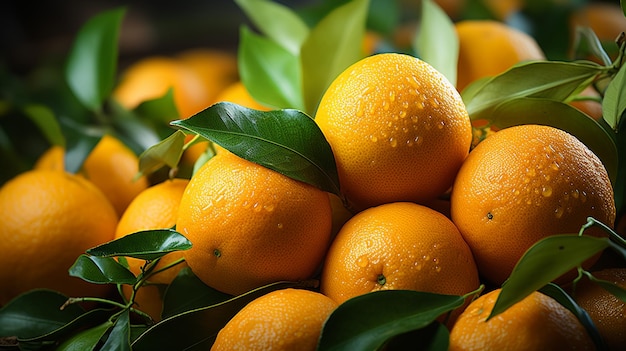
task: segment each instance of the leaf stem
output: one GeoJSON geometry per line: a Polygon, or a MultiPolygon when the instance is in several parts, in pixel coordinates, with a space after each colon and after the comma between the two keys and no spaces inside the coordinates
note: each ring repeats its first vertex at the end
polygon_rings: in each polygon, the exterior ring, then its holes
{"type": "Polygon", "coordinates": [[[66,302],[59,308],[62,310],[66,308],[68,306],[75,303],[86,302],[94,302],[112,305],[116,307],[118,307],[124,309],[128,308],[129,306],[118,302],[106,299],[94,297],[71,297],[66,300],[66,302]]]}

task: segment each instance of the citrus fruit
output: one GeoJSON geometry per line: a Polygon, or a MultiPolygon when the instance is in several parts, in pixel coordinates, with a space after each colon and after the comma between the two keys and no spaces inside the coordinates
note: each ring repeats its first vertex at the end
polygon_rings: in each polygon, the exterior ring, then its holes
{"type": "MultiPolygon", "coordinates": [[[[154,229],[168,229],[175,226],[181,197],[188,183],[188,179],[171,179],[154,185],[146,189],[134,198],[120,219],[116,229],[115,239],[119,238],[135,232],[154,229]]],[[[138,290],[135,299],[139,309],[147,313],[155,320],[159,321],[162,308],[162,302],[161,289],[157,286],[145,285],[138,290]]],[[[151,284],[170,284],[185,264],[182,263],[153,275],[147,280],[151,284]]],[[[154,270],[161,269],[183,257],[183,252],[177,251],[163,256],[155,266],[154,270]]],[[[130,270],[137,275],[141,273],[141,267],[145,264],[145,260],[127,257],[130,270]]],[[[128,298],[131,292],[130,285],[123,285],[124,292],[128,298]]]]}
{"type": "Polygon", "coordinates": [[[266,284],[281,280],[302,280],[310,278],[322,260],[330,241],[331,225],[331,208],[328,194],[312,186],[293,179],[257,164],[243,159],[229,152],[220,152],[201,167],[191,179],[182,197],[177,222],[177,230],[189,239],[194,246],[183,255],[193,272],[206,284],[227,294],[237,295],[266,284]]]}
{"type": "Polygon", "coordinates": [[[335,79],[324,94],[315,115],[315,120],[330,144],[335,157],[342,191],[356,211],[389,202],[405,201],[422,202],[430,200],[445,192],[450,187],[459,168],[469,151],[472,135],[468,114],[458,93],[445,77],[425,62],[409,55],[392,53],[386,53],[367,57],[350,66],[335,79]]]}
{"type": "Polygon", "coordinates": [[[449,351],[466,350],[478,350],[483,351],[500,350],[595,350],[593,342],[576,316],[552,298],[536,291],[498,315],[487,321],[501,289],[496,289],[477,298],[463,311],[450,332],[449,351]]]}
{"type": "MultiPolygon", "coordinates": [[[[107,134],[102,138],[84,161],[80,174],[88,179],[100,189],[114,206],[119,217],[135,196],[148,187],[148,181],[146,177],[135,178],[139,170],[139,161],[138,156],[118,139],[107,134]]],[[[59,146],[53,146],[40,156],[34,167],[40,169],[52,169],[60,171],[64,169],[64,149],[59,146]]]]}
{"type": "Polygon", "coordinates": [[[186,49],[173,57],[193,72],[203,82],[205,99],[210,102],[207,107],[211,104],[218,101],[218,96],[227,88],[239,80],[238,72],[237,55],[231,52],[222,49],[202,48],[186,49]]]}
{"type": "Polygon", "coordinates": [[[315,350],[324,322],[337,306],[336,302],[317,292],[307,290],[290,288],[273,291],[255,299],[238,312],[219,332],[211,350],[217,351],[222,350],[315,350]]]}
{"type": "MultiPolygon", "coordinates": [[[[535,125],[520,125],[497,131],[474,148],[459,171],[451,195],[451,217],[472,250],[481,275],[487,280],[495,284],[502,284],[527,249],[541,239],[554,234],[578,233],[588,217],[593,217],[611,227],[615,220],[615,207],[611,183],[602,162],[581,142],[572,135],[554,127],[535,125]]],[[[604,235],[601,228],[591,228],[586,234],[597,236],[604,235]]]]}
{"type": "MultiPolygon", "coordinates": [[[[165,56],[151,56],[139,60],[126,67],[121,76],[118,84],[113,91],[113,98],[127,109],[133,109],[143,102],[149,100],[159,98],[165,95],[169,89],[173,89],[173,95],[174,103],[177,108],[180,118],[186,118],[202,110],[212,103],[205,95],[206,90],[203,82],[195,72],[174,58],[165,56]]],[[[170,119],[176,119],[176,115],[170,119]]]]}
{"type": "Polygon", "coordinates": [[[0,191],[0,212],[2,216],[0,223],[0,280],[3,286],[0,290],[0,306],[22,293],[35,288],[46,288],[56,290],[73,297],[95,296],[104,297],[109,291],[109,285],[92,284],[69,275],[68,270],[79,256],[88,249],[113,239],[117,222],[117,216],[113,207],[99,189],[82,177],[54,170],[31,170],[18,175],[4,184],[0,191]]]}
{"type": "MultiPolygon", "coordinates": [[[[573,295],[579,306],[586,310],[589,315],[594,322],[598,331],[607,345],[609,350],[622,350],[626,344],[626,303],[596,283],[592,282],[587,278],[583,278],[576,286],[573,295]]],[[[598,271],[591,272],[595,278],[608,281],[626,290],[626,268],[608,268],[598,271]]]]}
{"type": "MultiPolygon", "coordinates": [[[[621,32],[626,32],[626,18],[620,6],[619,2],[588,2],[579,7],[572,15],[570,19],[570,29],[573,37],[578,26],[588,27],[594,32],[611,58],[615,59],[618,52],[618,47],[615,43],[621,32]]],[[[585,57],[600,63],[602,63],[597,57],[585,57]]]]}
{"type": "Polygon", "coordinates": [[[469,248],[456,227],[447,217],[425,206],[407,202],[399,202],[386,204],[364,210],[347,221],[333,241],[326,257],[320,281],[320,291],[339,303],[353,297],[374,291],[392,289],[405,289],[445,294],[464,295],[478,288],[480,284],[476,267],[469,248]]]}
{"type": "Polygon", "coordinates": [[[459,42],[459,52],[457,70],[457,88],[460,92],[469,84],[481,78],[490,77],[502,73],[514,65],[524,61],[535,60],[544,60],[545,56],[535,39],[526,33],[495,20],[463,20],[455,24],[459,42]]]}
{"type": "Polygon", "coordinates": [[[592,86],[588,86],[579,94],[580,100],[574,100],[570,102],[570,105],[578,109],[586,114],[590,117],[597,121],[599,121],[602,117],[602,105],[600,101],[600,95],[592,86]]]}

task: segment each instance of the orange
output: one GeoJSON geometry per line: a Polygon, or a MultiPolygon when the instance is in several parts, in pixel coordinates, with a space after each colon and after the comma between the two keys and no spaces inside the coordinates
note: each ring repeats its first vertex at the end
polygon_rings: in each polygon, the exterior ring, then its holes
{"type": "Polygon", "coordinates": [[[455,25],[459,41],[459,53],[457,71],[457,88],[460,92],[469,84],[478,79],[497,75],[505,71],[514,65],[524,61],[545,59],[545,55],[533,37],[521,31],[495,20],[466,20],[455,23],[455,25]]]}
{"type": "MultiPolygon", "coordinates": [[[[144,190],[132,201],[120,219],[116,229],[116,239],[135,232],[154,229],[168,229],[175,226],[181,197],[189,181],[185,179],[173,179],[163,181],[144,190]]],[[[147,313],[155,320],[159,320],[162,308],[162,302],[161,289],[154,286],[143,286],[137,293],[135,300],[139,309],[147,313]]],[[[151,276],[149,282],[155,284],[170,284],[185,264],[180,264],[151,276]]],[[[173,252],[162,257],[154,269],[159,270],[183,257],[183,252],[173,252]]],[[[127,257],[131,271],[136,275],[141,272],[141,267],[145,264],[144,260],[127,257]]],[[[130,296],[130,286],[124,285],[126,297],[130,296]]]]}
{"type": "Polygon", "coordinates": [[[450,333],[449,351],[472,350],[480,351],[503,350],[595,350],[593,342],[576,316],[552,298],[536,291],[492,319],[486,320],[492,310],[500,291],[496,289],[479,297],[470,304],[458,318],[450,333]]]}
{"type": "Polygon", "coordinates": [[[330,144],[335,157],[342,191],[354,209],[359,210],[386,203],[401,201],[425,202],[435,198],[446,191],[450,187],[459,168],[469,151],[472,135],[471,126],[466,109],[458,93],[445,77],[425,62],[409,55],[392,53],[386,53],[367,57],[350,66],[334,80],[321,99],[315,120],[330,144]]]}
{"type": "MultiPolygon", "coordinates": [[[[612,188],[607,172],[599,159],[581,142],[573,136],[559,129],[537,125],[521,125],[500,130],[481,142],[471,152],[458,174],[451,195],[451,213],[452,219],[471,248],[482,276],[493,284],[502,284],[526,250],[539,240],[553,234],[578,233],[589,215],[612,227],[616,216],[612,188]]],[[[596,236],[604,235],[601,228],[593,228],[585,232],[596,236]]]]}
{"type": "Polygon", "coordinates": [[[110,291],[110,285],[91,284],[69,275],[68,270],[79,256],[88,249],[113,239],[118,219],[114,209],[101,191],[83,177],[52,170],[32,170],[21,174],[6,182],[0,190],[0,212],[2,216],[0,223],[0,279],[3,283],[0,292],[0,306],[22,293],[35,288],[46,288],[56,290],[73,297],[83,297],[90,296],[105,297],[110,291]]]}
{"type": "MultiPolygon", "coordinates": [[[[622,350],[626,344],[626,303],[597,284],[592,282],[588,278],[583,278],[576,286],[573,296],[580,307],[586,310],[595,324],[600,334],[610,350],[622,350]]],[[[626,290],[626,268],[622,267],[620,268],[607,268],[600,271],[591,272],[594,277],[616,284],[626,290]]]]}
{"type": "Polygon", "coordinates": [[[374,291],[393,289],[404,289],[446,294],[463,295],[477,289],[480,285],[477,269],[470,250],[456,227],[447,217],[425,206],[406,202],[399,202],[382,205],[364,210],[353,217],[341,228],[328,251],[323,268],[320,285],[321,292],[339,303],[353,297],[374,291]]]}
{"type": "Polygon", "coordinates": [[[600,99],[600,95],[592,86],[588,86],[578,95],[582,98],[589,98],[584,100],[575,100],[570,102],[570,105],[576,108],[585,113],[592,118],[598,122],[602,117],[602,105],[600,101],[594,99],[600,99]]]}
{"type": "Polygon", "coordinates": [[[335,302],[323,295],[313,291],[298,289],[284,289],[271,292],[255,299],[238,312],[219,332],[211,350],[296,350],[300,351],[315,350],[324,322],[337,306],[335,302]]]}
{"type": "Polygon", "coordinates": [[[525,0],[482,0],[486,7],[489,9],[496,20],[503,21],[507,20],[507,18],[516,12],[521,10],[525,4],[525,0]]]}
{"type": "Polygon", "coordinates": [[[331,208],[328,194],[312,186],[296,180],[227,152],[220,152],[201,167],[191,179],[182,197],[177,222],[177,230],[189,239],[194,246],[183,254],[190,268],[206,284],[227,294],[237,295],[266,284],[282,280],[302,280],[310,278],[322,261],[330,240],[331,228],[331,208]]]}
{"type": "MultiPolygon", "coordinates": [[[[136,61],[123,71],[118,84],[113,92],[113,98],[127,109],[133,109],[146,100],[155,99],[164,96],[169,89],[173,89],[173,96],[180,118],[187,118],[207,107],[212,102],[205,95],[206,90],[203,82],[195,72],[174,58],[165,56],[151,56],[136,61]]],[[[172,116],[171,120],[175,119],[179,116],[172,116]]]]}
{"type": "MultiPolygon", "coordinates": [[[[105,135],[91,152],[84,162],[80,174],[96,185],[105,195],[113,205],[119,217],[135,196],[149,186],[146,176],[134,179],[139,170],[139,161],[138,156],[118,139],[109,135],[105,135]]],[[[53,146],[41,155],[34,167],[40,169],[64,170],[64,149],[59,146],[53,146]]]]}
{"type": "Polygon", "coordinates": [[[199,48],[185,50],[179,53],[174,57],[186,67],[195,73],[195,75],[203,82],[205,99],[210,102],[207,106],[215,102],[219,101],[218,96],[228,87],[237,82],[239,78],[238,71],[237,55],[229,51],[218,49],[199,48]]]}

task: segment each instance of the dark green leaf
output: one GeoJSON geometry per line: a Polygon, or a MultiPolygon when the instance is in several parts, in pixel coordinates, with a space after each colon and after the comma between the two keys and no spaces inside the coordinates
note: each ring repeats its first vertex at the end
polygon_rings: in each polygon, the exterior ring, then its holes
{"type": "Polygon", "coordinates": [[[54,350],[59,351],[77,351],[94,350],[105,333],[113,326],[113,322],[107,321],[97,326],[80,332],[74,335],[65,341],[54,350]]]}
{"type": "Polygon", "coordinates": [[[403,351],[447,351],[449,347],[449,331],[446,326],[438,322],[432,322],[426,327],[403,334],[392,338],[389,342],[384,345],[382,349],[386,350],[403,351]]]}
{"type": "Polygon", "coordinates": [[[594,273],[585,272],[588,278],[593,282],[599,285],[604,289],[622,301],[626,303],[626,290],[613,282],[597,278],[592,274],[594,273]]]}
{"type": "Polygon", "coordinates": [[[69,55],[65,75],[69,86],[74,94],[83,105],[93,111],[100,112],[103,103],[109,96],[114,87],[116,76],[119,32],[125,9],[121,8],[103,12],[90,19],[80,30],[74,42],[69,55]]]}
{"type": "Polygon", "coordinates": [[[290,8],[273,1],[263,0],[234,0],[244,11],[253,24],[267,37],[294,55],[298,55],[302,44],[308,35],[309,29],[305,22],[294,12],[290,8]]]}
{"type": "Polygon", "coordinates": [[[193,273],[189,267],[185,267],[179,272],[177,276],[167,288],[163,300],[162,318],[165,319],[184,312],[220,303],[232,298],[233,296],[220,292],[206,285],[193,273]]]}
{"type": "Polygon", "coordinates": [[[563,130],[575,136],[599,157],[606,169],[613,183],[616,179],[618,162],[617,157],[617,149],[611,135],[594,120],[570,105],[559,101],[535,98],[519,98],[509,100],[498,105],[489,115],[484,115],[485,119],[493,125],[501,129],[516,125],[527,124],[538,124],[552,126],[563,130]]]}
{"type": "Polygon", "coordinates": [[[181,158],[185,141],[185,135],[180,131],[176,131],[166,138],[150,147],[139,156],[139,174],[146,175],[156,171],[165,166],[172,168],[176,168],[181,158]]]}
{"type": "Polygon", "coordinates": [[[308,183],[328,192],[339,194],[339,182],[335,163],[331,148],[315,121],[300,111],[292,110],[259,111],[246,108],[242,106],[226,102],[220,102],[187,119],[175,121],[172,124],[203,136],[239,156],[300,181],[308,183]]]}
{"type": "Polygon", "coordinates": [[[106,341],[100,350],[103,351],[131,351],[130,342],[130,316],[128,310],[124,310],[115,321],[115,324],[108,337],[106,341]]]}
{"type": "Polygon", "coordinates": [[[610,58],[599,39],[593,30],[589,27],[582,27],[578,26],[576,29],[576,43],[574,44],[576,47],[583,46],[594,56],[600,59],[604,65],[608,66],[612,63],[610,58]]]}
{"type": "Polygon", "coordinates": [[[21,295],[13,299],[0,309],[0,337],[9,336],[16,336],[22,339],[28,339],[35,338],[54,331],[66,325],[83,314],[84,310],[77,305],[72,304],[63,309],[60,309],[68,299],[68,297],[58,292],[49,290],[32,290],[21,295]]]}
{"type": "Polygon", "coordinates": [[[95,128],[80,125],[68,119],[60,119],[66,142],[66,150],[64,156],[64,160],[65,170],[70,173],[78,173],[82,167],[85,160],[101,139],[103,135],[103,131],[95,128]]]}
{"type": "Polygon", "coordinates": [[[88,282],[99,284],[105,284],[109,283],[114,284],[135,284],[137,279],[133,273],[114,259],[110,257],[102,257],[85,255],[81,255],[69,269],[70,276],[78,277],[88,282]]]}
{"type": "Polygon", "coordinates": [[[516,98],[529,97],[545,98],[559,101],[563,101],[582,86],[589,83],[592,78],[606,70],[601,66],[594,63],[547,61],[532,61],[517,65],[499,75],[492,78],[480,86],[480,90],[474,91],[470,99],[463,93],[463,98],[471,118],[475,120],[488,118],[494,109],[503,102],[516,98]]]}
{"type": "Polygon", "coordinates": [[[540,292],[549,296],[556,300],[574,314],[587,331],[589,335],[593,340],[597,350],[606,350],[606,346],[602,337],[599,333],[595,324],[587,312],[582,308],[560,287],[554,283],[550,283],[538,290],[541,291],[540,292]]]}
{"type": "Polygon", "coordinates": [[[363,57],[362,44],[364,39],[369,0],[354,0],[335,9],[322,19],[311,31],[302,46],[300,61],[301,63],[303,88],[304,92],[304,109],[309,115],[314,116],[318,104],[327,88],[338,75],[351,65],[363,57]]]}
{"type": "Polygon", "coordinates": [[[243,307],[256,298],[275,290],[301,286],[301,283],[283,282],[277,282],[251,291],[218,304],[185,312],[163,320],[153,326],[135,340],[132,345],[133,350],[137,351],[161,349],[166,350],[183,350],[201,343],[208,346],[204,349],[209,349],[215,337],[221,328],[243,307]]]}
{"type": "Polygon", "coordinates": [[[180,118],[175,102],[173,88],[169,88],[163,96],[141,102],[133,111],[140,116],[156,123],[167,123],[172,120],[180,118]]]}
{"type": "Polygon", "coordinates": [[[456,85],[457,65],[459,46],[458,39],[454,25],[449,16],[432,0],[422,0],[422,14],[418,34],[414,40],[413,45],[420,58],[431,65],[445,76],[454,85],[456,85]]]}
{"type": "Polygon", "coordinates": [[[493,317],[540,288],[573,269],[579,266],[586,260],[610,246],[609,238],[599,238],[588,236],[580,236],[576,234],[562,234],[547,237],[539,241],[529,248],[518,262],[508,279],[504,284],[489,318],[493,317]]]}
{"type": "Polygon", "coordinates": [[[304,106],[302,95],[301,73],[298,56],[293,54],[273,41],[255,34],[243,26],[240,32],[240,43],[238,53],[238,64],[241,79],[252,97],[266,105],[281,108],[292,108],[303,110],[304,106]]]}
{"type": "Polygon", "coordinates": [[[605,93],[602,103],[603,117],[605,120],[614,131],[617,131],[620,123],[620,119],[626,110],[626,65],[622,65],[607,87],[605,93]]]}
{"type": "Polygon", "coordinates": [[[190,241],[181,234],[171,229],[158,229],[154,230],[148,230],[136,232],[87,250],[88,254],[101,257],[126,256],[146,260],[154,260],[161,257],[170,252],[190,249],[192,245],[190,241]]]}
{"type": "Polygon", "coordinates": [[[19,340],[22,344],[31,343],[51,342],[61,340],[67,336],[75,333],[80,330],[98,325],[105,322],[116,310],[114,309],[107,309],[100,308],[96,309],[92,309],[82,314],[78,317],[67,323],[61,327],[53,331],[33,338],[23,339],[19,340]]]}
{"type": "Polygon", "coordinates": [[[343,303],[333,312],[324,325],[318,346],[318,350],[376,350],[393,337],[414,330],[426,327],[442,315],[463,305],[465,299],[460,296],[446,295],[406,290],[383,290],[355,297],[343,303]]]}
{"type": "Polygon", "coordinates": [[[46,106],[38,104],[31,104],[24,107],[23,110],[24,114],[30,118],[44,135],[48,141],[53,145],[57,145],[65,147],[65,140],[59,124],[52,110],[46,106]]]}

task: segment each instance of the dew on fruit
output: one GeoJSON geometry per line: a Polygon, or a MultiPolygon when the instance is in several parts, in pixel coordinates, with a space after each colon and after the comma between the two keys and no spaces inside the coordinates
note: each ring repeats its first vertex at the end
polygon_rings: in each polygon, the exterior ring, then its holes
{"type": "Polygon", "coordinates": [[[265,210],[268,212],[273,212],[275,207],[273,204],[266,204],[268,205],[264,205],[263,208],[265,210]]]}
{"type": "Polygon", "coordinates": [[[548,185],[544,185],[542,186],[542,190],[541,192],[542,196],[546,197],[550,197],[552,194],[552,187],[548,185]]]}
{"type": "Polygon", "coordinates": [[[278,229],[282,229],[284,227],[283,223],[278,223],[277,226],[278,229]]]}
{"type": "Polygon", "coordinates": [[[378,138],[374,135],[369,135],[369,137],[370,141],[375,142],[379,141],[378,140],[378,138]]]}
{"type": "Polygon", "coordinates": [[[554,212],[555,216],[557,219],[562,217],[564,213],[564,210],[562,206],[557,206],[557,207],[554,212]]]}
{"type": "Polygon", "coordinates": [[[404,110],[401,110],[399,113],[399,117],[401,118],[405,118],[407,114],[408,113],[404,110]]]}
{"type": "Polygon", "coordinates": [[[390,91],[389,94],[389,100],[392,104],[395,100],[395,93],[394,91],[390,91]]]}
{"type": "Polygon", "coordinates": [[[578,199],[580,194],[580,191],[577,189],[576,189],[572,192],[571,196],[575,199],[578,199]]]}
{"type": "Polygon", "coordinates": [[[419,119],[418,116],[414,115],[413,114],[410,118],[411,120],[412,121],[410,122],[417,123],[419,119]]]}
{"type": "Polygon", "coordinates": [[[390,146],[393,148],[397,147],[397,145],[398,143],[396,138],[392,137],[388,139],[390,146]]]}
{"type": "Polygon", "coordinates": [[[364,256],[360,256],[357,260],[357,262],[356,262],[359,267],[363,268],[367,267],[369,263],[369,259],[366,256],[362,255],[364,256]]]}

